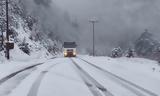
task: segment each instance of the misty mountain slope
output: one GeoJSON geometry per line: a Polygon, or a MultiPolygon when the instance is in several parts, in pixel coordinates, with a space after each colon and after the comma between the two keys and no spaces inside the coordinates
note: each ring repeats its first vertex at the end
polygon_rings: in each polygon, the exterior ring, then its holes
{"type": "MultiPolygon", "coordinates": [[[[23,28],[23,26],[24,22],[20,19],[19,20],[19,28],[14,30],[18,33],[16,34],[18,34],[15,40],[16,40],[15,43],[17,47],[20,47],[20,43],[21,45],[24,41],[24,43],[28,43],[28,45],[30,53],[29,52],[28,56],[32,56],[32,58],[43,58],[51,55],[48,51],[43,45],[44,44],[39,43],[41,42],[39,41],[36,42],[30,39],[30,36],[32,32],[28,29],[26,28],[27,29],[23,28]]],[[[12,50],[11,53],[12,54],[14,55],[10,55],[13,57],[11,58],[15,57],[15,56],[14,57],[16,50],[18,53],[18,49],[16,48],[12,50]]],[[[16,57],[18,59],[20,57],[16,57]]]]}
{"type": "MultiPolygon", "coordinates": [[[[43,44],[40,43],[40,41],[36,41],[35,43],[35,41],[30,39],[31,34],[32,32],[27,28],[29,27],[24,27],[25,23],[22,19],[23,18],[18,17],[20,18],[17,18],[18,22],[18,26],[19,26],[18,28],[12,27],[13,31],[14,29],[14,34],[16,34],[16,36],[14,36],[13,40],[15,44],[15,48],[14,49],[10,51],[11,60],[27,60],[34,59],[47,58],[51,56],[52,55],[48,52],[47,48],[45,48],[43,44]],[[27,50],[29,51],[24,51],[27,50]]],[[[1,58],[4,58],[4,55],[2,55],[1,58]]],[[[0,53],[3,54],[3,53],[4,52],[0,53]]]]}
{"type": "MultiPolygon", "coordinates": [[[[54,55],[61,51],[61,44],[58,39],[50,37],[51,38],[47,37],[49,35],[44,33],[42,34],[41,35],[40,31],[45,32],[37,28],[39,26],[38,22],[39,18],[34,17],[33,15],[29,14],[24,10],[26,10],[25,6],[22,5],[21,0],[17,0],[9,2],[9,30],[13,32],[14,33],[10,36],[10,40],[14,42],[15,44],[15,48],[10,52],[11,58],[11,60],[26,60],[27,58],[30,59],[47,58],[51,56],[51,54],[54,55]],[[40,37],[44,36],[43,37],[43,38],[40,37]]],[[[5,38],[5,31],[6,26],[5,17],[5,0],[2,0],[0,3],[4,4],[1,7],[0,14],[1,20],[0,25],[2,29],[1,28],[1,32],[4,32],[4,40],[5,38]]],[[[1,54],[1,61],[3,61],[5,60],[4,55],[4,51],[2,51],[1,54]]]]}
{"type": "Polygon", "coordinates": [[[61,41],[67,41],[65,40],[73,41],[77,40],[78,36],[77,37],[78,31],[78,24],[75,20],[70,17],[69,13],[66,12],[61,10],[54,2],[55,1],[49,0],[22,0],[22,3],[26,9],[26,12],[31,15],[38,19],[37,23],[38,23],[37,29],[41,30],[39,32],[39,33],[49,35],[46,37],[53,39],[59,39],[61,41]]]}
{"type": "MultiPolygon", "coordinates": [[[[28,56],[34,58],[39,58],[57,54],[61,52],[62,44],[63,41],[77,41],[78,39],[77,35],[79,31],[79,27],[78,23],[75,19],[71,19],[69,14],[66,12],[61,10],[56,6],[52,0],[15,0],[10,2],[9,3],[9,28],[13,33],[14,34],[10,37],[15,43],[15,47],[16,48],[11,51],[11,56],[13,58],[18,58],[18,57],[13,55],[15,54],[20,55],[19,57],[24,57],[22,56],[23,52],[25,56],[28,56]],[[12,54],[13,51],[14,54],[12,54]]],[[[4,18],[0,18],[1,20],[0,25],[3,29],[2,30],[5,34],[5,26],[6,28],[5,19],[5,0],[3,0],[0,2],[4,5],[1,6],[0,16],[4,18]]],[[[2,57],[4,56],[2,53],[2,57]]]]}

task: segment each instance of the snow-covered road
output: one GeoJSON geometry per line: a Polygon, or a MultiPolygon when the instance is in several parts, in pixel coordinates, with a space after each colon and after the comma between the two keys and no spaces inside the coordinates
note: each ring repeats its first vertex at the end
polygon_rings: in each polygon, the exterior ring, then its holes
{"type": "MultiPolygon", "coordinates": [[[[6,80],[0,85],[0,96],[160,96],[160,66],[158,66],[157,62],[149,60],[137,58],[130,59],[126,58],[122,58],[114,59],[107,57],[96,57],[84,56],[80,56],[77,58],[65,58],[61,57],[53,59],[49,59],[44,63],[27,70],[18,73],[6,80]],[[153,67],[155,70],[153,71],[153,67]]],[[[8,74],[14,74],[11,70],[7,72],[2,77],[8,76],[8,74]]],[[[26,65],[21,68],[18,68],[17,71],[27,68],[26,65]]],[[[10,69],[17,69],[15,68],[7,68],[10,69]]],[[[0,82],[3,79],[3,78],[0,78],[0,82]]],[[[29,66],[35,65],[34,63],[29,66]]],[[[5,70],[0,72],[4,73],[5,70]]]]}

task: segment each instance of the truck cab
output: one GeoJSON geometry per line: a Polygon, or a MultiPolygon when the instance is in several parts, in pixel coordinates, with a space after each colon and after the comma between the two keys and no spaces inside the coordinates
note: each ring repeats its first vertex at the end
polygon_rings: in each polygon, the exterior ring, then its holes
{"type": "Polygon", "coordinates": [[[64,42],[63,47],[63,51],[64,57],[76,57],[77,54],[76,49],[77,46],[75,42],[64,42]]]}

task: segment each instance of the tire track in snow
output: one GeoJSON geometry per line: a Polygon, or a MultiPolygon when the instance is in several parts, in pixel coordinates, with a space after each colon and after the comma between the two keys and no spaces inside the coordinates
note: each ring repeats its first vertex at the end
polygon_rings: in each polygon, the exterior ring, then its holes
{"type": "Polygon", "coordinates": [[[11,78],[5,82],[0,86],[0,96],[7,96],[11,93],[13,89],[17,88],[18,85],[28,76],[34,71],[36,70],[35,66],[34,68],[26,70],[16,75],[12,78],[11,78]]]}
{"type": "Polygon", "coordinates": [[[99,83],[85,71],[72,59],[71,60],[75,66],[77,70],[77,71],[86,85],[90,90],[94,96],[113,96],[113,94],[107,90],[104,86],[99,83]]]}
{"type": "Polygon", "coordinates": [[[117,82],[124,86],[125,88],[128,88],[130,91],[134,92],[137,96],[145,96],[145,95],[143,95],[142,93],[135,89],[134,88],[136,88],[148,94],[149,96],[159,96],[156,94],[127,80],[125,80],[124,78],[118,76],[98,66],[97,66],[95,64],[91,63],[86,60],[83,59],[78,57],[78,59],[82,60],[82,61],[86,62],[86,64],[88,64],[91,65],[93,67],[107,74],[106,75],[108,76],[109,74],[111,78],[115,79],[117,82]],[[130,86],[126,85],[129,84],[130,86]],[[124,83],[126,83],[125,85],[124,83]],[[130,86],[132,86],[131,88],[130,86]],[[134,87],[133,89],[132,87],[134,87]],[[125,82],[123,83],[123,82],[125,82]]]}
{"type": "MultiPolygon", "coordinates": [[[[27,71],[31,70],[37,67],[38,66],[42,65],[46,62],[41,62],[43,63],[39,63],[26,67],[14,72],[9,74],[6,76],[0,79],[0,86],[3,84],[5,84],[13,81],[14,79],[15,77],[16,79],[18,75],[19,77],[19,73],[20,74],[27,71]],[[13,80],[12,81],[12,79],[13,79],[13,80]]],[[[5,92],[8,92],[5,94],[9,94],[9,93],[11,89],[9,89],[5,90],[4,88],[5,92]]],[[[48,60],[57,58],[58,57],[53,57],[49,59],[48,60]]],[[[19,78],[24,78],[24,76],[20,77],[19,78]]],[[[15,88],[17,88],[15,87],[13,88],[12,89],[13,90],[15,88]]],[[[25,77],[26,78],[28,75],[25,76],[25,77]]],[[[15,85],[17,86],[19,84],[15,85]]],[[[3,90],[2,88],[1,90],[3,90]]],[[[1,94],[1,93],[0,92],[0,94],[1,94]]]]}
{"type": "Polygon", "coordinates": [[[41,83],[44,77],[52,68],[53,67],[57,65],[58,64],[56,64],[49,66],[44,72],[43,70],[33,84],[27,96],[38,96],[37,93],[38,95],[38,91],[41,83]]]}
{"type": "Polygon", "coordinates": [[[33,68],[40,65],[45,64],[43,63],[39,63],[34,65],[33,65],[22,69],[18,71],[12,73],[4,77],[0,80],[0,85],[1,85],[8,80],[12,78],[18,74],[25,71],[33,68]]]}
{"type": "MultiPolygon", "coordinates": [[[[14,72],[6,76],[1,79],[0,80],[0,85],[1,85],[8,80],[20,73],[33,68],[41,65],[45,63],[45,62],[41,63],[38,63],[27,67],[20,70],[14,72]]],[[[54,59],[58,57],[53,57],[49,59],[54,59]]]]}

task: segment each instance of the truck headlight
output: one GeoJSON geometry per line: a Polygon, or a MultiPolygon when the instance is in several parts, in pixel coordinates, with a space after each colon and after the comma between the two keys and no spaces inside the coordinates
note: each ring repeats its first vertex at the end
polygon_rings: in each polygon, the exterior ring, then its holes
{"type": "Polygon", "coordinates": [[[64,52],[64,55],[67,56],[67,52],[64,52]]]}
{"type": "Polygon", "coordinates": [[[76,52],[73,52],[73,55],[76,55],[76,52]]]}

